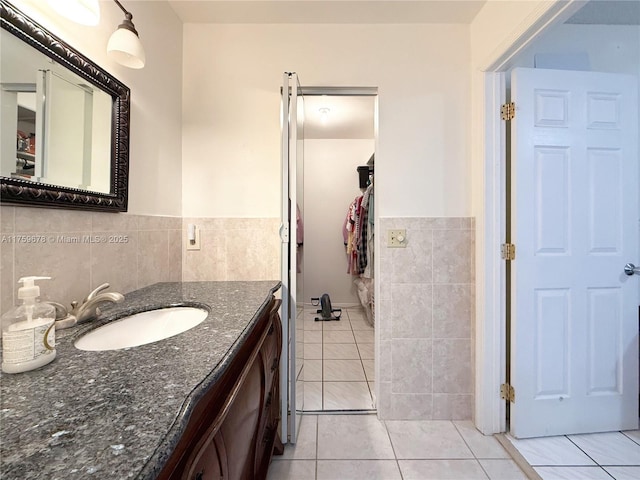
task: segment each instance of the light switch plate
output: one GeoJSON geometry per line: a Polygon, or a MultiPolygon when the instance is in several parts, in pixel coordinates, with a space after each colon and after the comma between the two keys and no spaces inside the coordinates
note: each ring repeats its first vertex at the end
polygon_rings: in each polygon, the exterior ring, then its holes
{"type": "Polygon", "coordinates": [[[388,236],[387,247],[402,248],[406,248],[406,229],[396,229],[394,230],[388,230],[388,236]]]}
{"type": "Polygon", "coordinates": [[[186,250],[200,250],[200,228],[196,226],[195,227],[195,238],[193,242],[189,240],[189,236],[187,231],[186,242],[186,250]]]}

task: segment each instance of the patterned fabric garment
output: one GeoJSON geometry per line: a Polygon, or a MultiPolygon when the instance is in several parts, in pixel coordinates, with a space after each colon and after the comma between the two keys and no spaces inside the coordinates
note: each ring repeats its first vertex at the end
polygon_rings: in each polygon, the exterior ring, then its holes
{"type": "Polygon", "coordinates": [[[357,275],[363,274],[367,266],[367,242],[368,220],[368,212],[366,208],[362,208],[359,217],[359,234],[357,239],[356,260],[356,271],[353,273],[357,275]]]}

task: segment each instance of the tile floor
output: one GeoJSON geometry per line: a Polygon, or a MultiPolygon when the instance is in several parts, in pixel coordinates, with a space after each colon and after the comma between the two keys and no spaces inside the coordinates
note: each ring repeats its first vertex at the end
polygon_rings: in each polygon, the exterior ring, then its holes
{"type": "Polygon", "coordinates": [[[591,480],[640,480],[640,430],[615,432],[535,438],[518,440],[507,435],[508,440],[513,444],[526,460],[544,480],[574,480],[578,479],[591,480]]]}
{"type": "Polygon", "coordinates": [[[287,445],[283,456],[274,456],[269,469],[267,480],[478,480],[523,480],[527,478],[496,439],[490,436],[484,436],[468,421],[381,421],[373,414],[307,414],[302,417],[297,445],[287,445]]]}
{"type": "Polygon", "coordinates": [[[316,312],[319,307],[305,306],[303,320],[303,350],[304,365],[302,373],[304,381],[304,403],[302,408],[304,412],[323,411],[370,410],[375,409],[374,394],[374,329],[366,322],[364,310],[356,307],[343,309],[340,321],[314,321],[320,315],[316,312]]]}

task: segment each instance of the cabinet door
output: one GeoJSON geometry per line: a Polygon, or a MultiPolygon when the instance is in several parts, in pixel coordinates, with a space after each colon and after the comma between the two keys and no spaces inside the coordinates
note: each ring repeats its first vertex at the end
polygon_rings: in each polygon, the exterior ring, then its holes
{"type": "Polygon", "coordinates": [[[227,479],[228,475],[226,467],[227,463],[226,453],[221,434],[217,434],[211,442],[204,446],[195,465],[192,468],[188,475],[189,480],[220,480],[227,479]]]}
{"type": "Polygon", "coordinates": [[[264,396],[264,377],[262,363],[256,359],[253,364],[229,411],[220,430],[224,441],[227,453],[227,465],[229,473],[228,480],[251,480],[255,478],[253,474],[256,438],[258,434],[258,424],[264,396]]]}

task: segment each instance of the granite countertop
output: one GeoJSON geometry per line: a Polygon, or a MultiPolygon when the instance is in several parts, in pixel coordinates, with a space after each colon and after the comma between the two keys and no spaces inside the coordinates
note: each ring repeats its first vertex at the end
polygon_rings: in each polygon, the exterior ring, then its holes
{"type": "Polygon", "coordinates": [[[278,281],[210,282],[160,283],[126,294],[124,302],[106,310],[99,321],[56,332],[57,357],[52,363],[33,371],[13,375],[2,374],[0,382],[0,476],[3,480],[26,479],[154,479],[172,452],[185,427],[191,410],[199,397],[222,373],[257,319],[257,313],[266,306],[280,285],[278,281]],[[115,351],[94,352],[77,350],[72,343],[82,334],[112,320],[135,313],[170,305],[185,305],[206,307],[210,313],[201,324],[177,336],[151,344],[115,351]]]}

